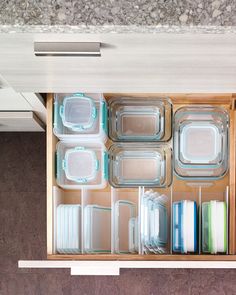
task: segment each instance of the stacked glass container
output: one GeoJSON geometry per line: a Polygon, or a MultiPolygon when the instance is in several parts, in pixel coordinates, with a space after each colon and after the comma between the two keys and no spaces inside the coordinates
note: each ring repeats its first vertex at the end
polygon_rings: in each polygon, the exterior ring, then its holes
{"type": "Polygon", "coordinates": [[[226,173],[228,169],[228,131],[229,119],[227,111],[221,107],[205,106],[198,105],[200,106],[190,106],[181,108],[176,111],[174,118],[174,159],[175,173],[181,178],[188,180],[212,180],[222,178],[226,173]]]}
{"type": "Polygon", "coordinates": [[[109,149],[109,176],[110,184],[115,187],[136,187],[141,186],[154,187],[166,187],[170,185],[172,181],[172,150],[170,146],[163,143],[167,141],[171,138],[172,124],[172,105],[168,99],[160,98],[139,98],[122,97],[109,99],[109,138],[115,142],[109,149]]]}

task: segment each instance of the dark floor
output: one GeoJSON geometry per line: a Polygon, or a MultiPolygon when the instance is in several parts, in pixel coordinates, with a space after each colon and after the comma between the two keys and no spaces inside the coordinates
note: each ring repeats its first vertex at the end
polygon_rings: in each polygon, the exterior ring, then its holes
{"type": "Polygon", "coordinates": [[[117,277],[74,277],[70,276],[69,270],[37,270],[17,269],[17,263],[18,259],[46,259],[46,165],[45,161],[46,155],[46,147],[45,134],[39,133],[0,133],[0,140],[0,295],[29,295],[40,294],[44,295],[57,294],[100,294],[104,295],[129,294],[205,294],[236,294],[236,270],[195,270],[175,269],[171,270],[165,269],[156,270],[150,269],[146,270],[121,270],[121,275],[117,277]]]}

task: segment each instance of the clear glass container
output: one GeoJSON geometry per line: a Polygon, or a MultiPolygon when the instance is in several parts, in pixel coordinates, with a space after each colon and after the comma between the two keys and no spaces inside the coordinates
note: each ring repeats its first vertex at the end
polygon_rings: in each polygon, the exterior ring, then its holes
{"type": "Polygon", "coordinates": [[[170,185],[172,181],[172,151],[169,145],[163,144],[148,144],[142,143],[138,144],[130,143],[118,143],[112,145],[109,150],[109,180],[111,185],[115,187],[135,187],[139,186],[156,187],[166,187],[170,185]]]}
{"type": "Polygon", "coordinates": [[[93,189],[97,188],[102,188],[106,187],[107,181],[108,155],[104,145],[100,143],[90,143],[64,142],[60,141],[57,145],[56,156],[56,179],[59,186],[65,189],[76,189],[87,188],[93,189]]]}
{"type": "Polygon", "coordinates": [[[227,111],[221,107],[205,106],[188,106],[177,110],[174,117],[174,166],[176,174],[180,177],[186,179],[217,179],[223,177],[226,173],[228,169],[228,131],[229,119],[227,111]]]}
{"type": "Polygon", "coordinates": [[[114,141],[167,141],[171,138],[172,114],[172,104],[168,99],[162,98],[154,98],[150,97],[148,98],[121,97],[117,98],[111,98],[109,101],[109,137],[114,141]]]}

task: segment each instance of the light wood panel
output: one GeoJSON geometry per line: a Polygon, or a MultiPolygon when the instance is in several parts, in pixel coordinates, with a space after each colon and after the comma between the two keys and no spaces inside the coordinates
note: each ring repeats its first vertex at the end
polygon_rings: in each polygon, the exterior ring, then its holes
{"type": "Polygon", "coordinates": [[[236,202],[235,204],[236,192],[236,139],[236,111],[234,107],[235,103],[233,100],[232,109],[230,112],[230,155],[229,159],[230,163],[230,168],[229,173],[230,179],[229,200],[229,213],[230,211],[229,220],[229,237],[230,241],[229,246],[229,253],[231,254],[235,254],[236,252],[236,219],[235,210],[236,202]]]}
{"type": "Polygon", "coordinates": [[[52,254],[53,248],[53,190],[53,185],[55,185],[55,149],[57,140],[53,133],[53,95],[48,93],[47,97],[47,101],[46,105],[47,109],[47,252],[48,254],[52,254]]]}
{"type": "Polygon", "coordinates": [[[87,261],[91,260],[98,261],[105,261],[109,260],[116,261],[164,261],[219,261],[236,261],[236,255],[197,255],[199,254],[193,255],[174,254],[164,255],[149,255],[127,254],[96,254],[90,255],[85,254],[81,255],[48,255],[47,259],[54,260],[82,260],[87,261]]]}

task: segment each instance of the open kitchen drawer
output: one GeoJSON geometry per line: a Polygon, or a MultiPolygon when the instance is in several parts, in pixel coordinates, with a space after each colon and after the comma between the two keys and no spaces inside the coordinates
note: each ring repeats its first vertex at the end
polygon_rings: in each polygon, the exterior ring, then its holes
{"type": "MultiPolygon", "coordinates": [[[[140,227],[138,222],[136,253],[117,253],[117,237],[114,231],[115,227],[114,223],[115,203],[119,200],[131,201],[135,207],[136,216],[140,217],[141,196],[149,189],[145,187],[131,188],[114,188],[109,185],[104,190],[83,190],[69,191],[59,188],[55,179],[55,151],[57,139],[53,134],[53,95],[48,93],[47,104],[47,219],[47,261],[19,261],[19,267],[28,268],[71,268],[71,274],[96,275],[118,275],[121,268],[236,268],[236,219],[235,212],[236,170],[236,134],[235,119],[236,113],[234,95],[230,94],[161,94],[128,94],[128,96],[153,97],[167,96],[171,99],[174,111],[182,106],[203,104],[208,105],[222,106],[227,109],[230,117],[229,138],[229,171],[224,177],[218,180],[196,185],[190,182],[178,179],[174,174],[171,186],[163,189],[153,188],[153,192],[157,191],[168,196],[168,214],[169,218],[168,229],[168,244],[167,251],[163,254],[148,254],[143,251],[141,243],[140,227]],[[198,251],[193,254],[176,254],[172,252],[172,203],[182,199],[195,200],[200,211],[203,202],[214,200],[227,201],[227,250],[225,254],[202,254],[201,249],[201,218],[199,218],[198,231],[198,251]],[[59,254],[56,250],[56,237],[55,233],[56,213],[57,204],[73,204],[81,205],[81,254],[59,254]],[[84,223],[85,205],[94,204],[111,207],[111,225],[104,224],[103,239],[110,239],[110,253],[88,254],[85,250],[84,223]]],[[[120,227],[120,236],[124,239],[120,247],[126,247],[127,233],[120,227]]],[[[106,94],[105,97],[108,101],[110,97],[121,96],[117,94],[106,94]]],[[[108,141],[105,145],[109,146],[112,142],[108,141]]]]}

